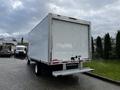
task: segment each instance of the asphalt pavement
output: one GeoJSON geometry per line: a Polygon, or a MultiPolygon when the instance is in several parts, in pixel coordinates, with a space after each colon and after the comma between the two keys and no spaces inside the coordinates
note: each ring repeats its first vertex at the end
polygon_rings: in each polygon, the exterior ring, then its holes
{"type": "Polygon", "coordinates": [[[0,90],[120,90],[120,86],[106,82],[103,81],[83,74],[77,74],[69,76],[59,77],[57,77],[57,78],[45,75],[40,76],[36,76],[34,73],[34,64],[31,64],[29,67],[26,63],[26,60],[24,59],[18,59],[11,57],[13,58],[0,58],[0,90]]]}

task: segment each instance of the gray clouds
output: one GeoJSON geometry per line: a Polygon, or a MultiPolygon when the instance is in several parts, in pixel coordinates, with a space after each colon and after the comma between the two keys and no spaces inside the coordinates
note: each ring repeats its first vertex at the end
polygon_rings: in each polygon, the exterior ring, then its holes
{"type": "Polygon", "coordinates": [[[0,11],[1,9],[0,16],[0,33],[5,34],[5,36],[7,32],[9,34],[13,34],[15,33],[19,34],[18,32],[22,33],[26,33],[30,31],[33,27],[35,25],[41,20],[41,16],[42,18],[46,12],[47,13],[46,5],[45,7],[47,1],[46,0],[42,1],[36,0],[1,0],[0,3],[0,11]]]}
{"type": "Polygon", "coordinates": [[[120,29],[120,20],[119,22],[120,16],[119,17],[120,13],[120,0],[70,0],[65,2],[65,0],[59,0],[59,2],[55,0],[52,0],[52,3],[50,4],[53,9],[54,9],[53,12],[61,13],[66,15],[74,16],[75,17],[80,18],[91,21],[92,23],[92,34],[93,36],[102,35],[102,37],[105,33],[109,32],[112,36],[114,36],[117,30],[120,29]]]}
{"type": "Polygon", "coordinates": [[[70,16],[82,19],[88,20],[92,22],[92,32],[93,36],[102,35],[103,35],[108,32],[109,32],[113,37],[114,35],[119,28],[120,30],[120,5],[120,0],[0,0],[0,33],[6,35],[8,34],[8,36],[11,35],[23,34],[28,32],[45,16],[48,12],[52,12],[58,14],[67,15],[65,16],[70,16]]]}

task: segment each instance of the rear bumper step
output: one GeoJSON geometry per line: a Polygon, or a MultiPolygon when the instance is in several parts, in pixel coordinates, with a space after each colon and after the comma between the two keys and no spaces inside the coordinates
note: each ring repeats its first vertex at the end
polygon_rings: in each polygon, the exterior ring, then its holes
{"type": "Polygon", "coordinates": [[[54,71],[53,70],[52,75],[56,77],[58,76],[62,76],[69,75],[77,73],[88,72],[93,70],[95,69],[87,68],[84,68],[80,69],[74,69],[66,70],[58,71],[54,71]]]}

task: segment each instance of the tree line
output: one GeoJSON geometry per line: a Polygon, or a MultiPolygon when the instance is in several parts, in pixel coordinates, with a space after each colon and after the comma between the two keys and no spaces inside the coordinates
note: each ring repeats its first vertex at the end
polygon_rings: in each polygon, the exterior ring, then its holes
{"type": "Polygon", "coordinates": [[[114,39],[110,37],[109,33],[105,34],[105,35],[102,39],[99,35],[95,40],[92,36],[91,40],[93,40],[91,42],[92,46],[91,44],[92,48],[92,58],[103,59],[120,59],[120,31],[118,31],[116,35],[116,38],[114,39]]]}

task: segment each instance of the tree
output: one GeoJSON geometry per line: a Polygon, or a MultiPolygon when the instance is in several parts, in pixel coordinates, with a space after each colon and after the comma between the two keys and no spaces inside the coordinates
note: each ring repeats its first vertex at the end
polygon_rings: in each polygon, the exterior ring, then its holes
{"type": "Polygon", "coordinates": [[[24,38],[22,36],[21,40],[21,44],[23,44],[23,42],[24,38]]]}
{"type": "Polygon", "coordinates": [[[116,37],[116,55],[119,60],[120,58],[120,31],[118,31],[116,37]]]}
{"type": "Polygon", "coordinates": [[[109,33],[107,33],[104,38],[104,57],[105,59],[109,59],[111,54],[112,47],[111,46],[111,39],[109,33]]]}
{"type": "Polygon", "coordinates": [[[92,56],[94,56],[94,44],[93,37],[91,37],[91,44],[92,52],[92,56]]]}
{"type": "Polygon", "coordinates": [[[102,41],[100,36],[98,36],[96,40],[96,48],[97,56],[101,58],[103,57],[103,48],[102,41]]]}

